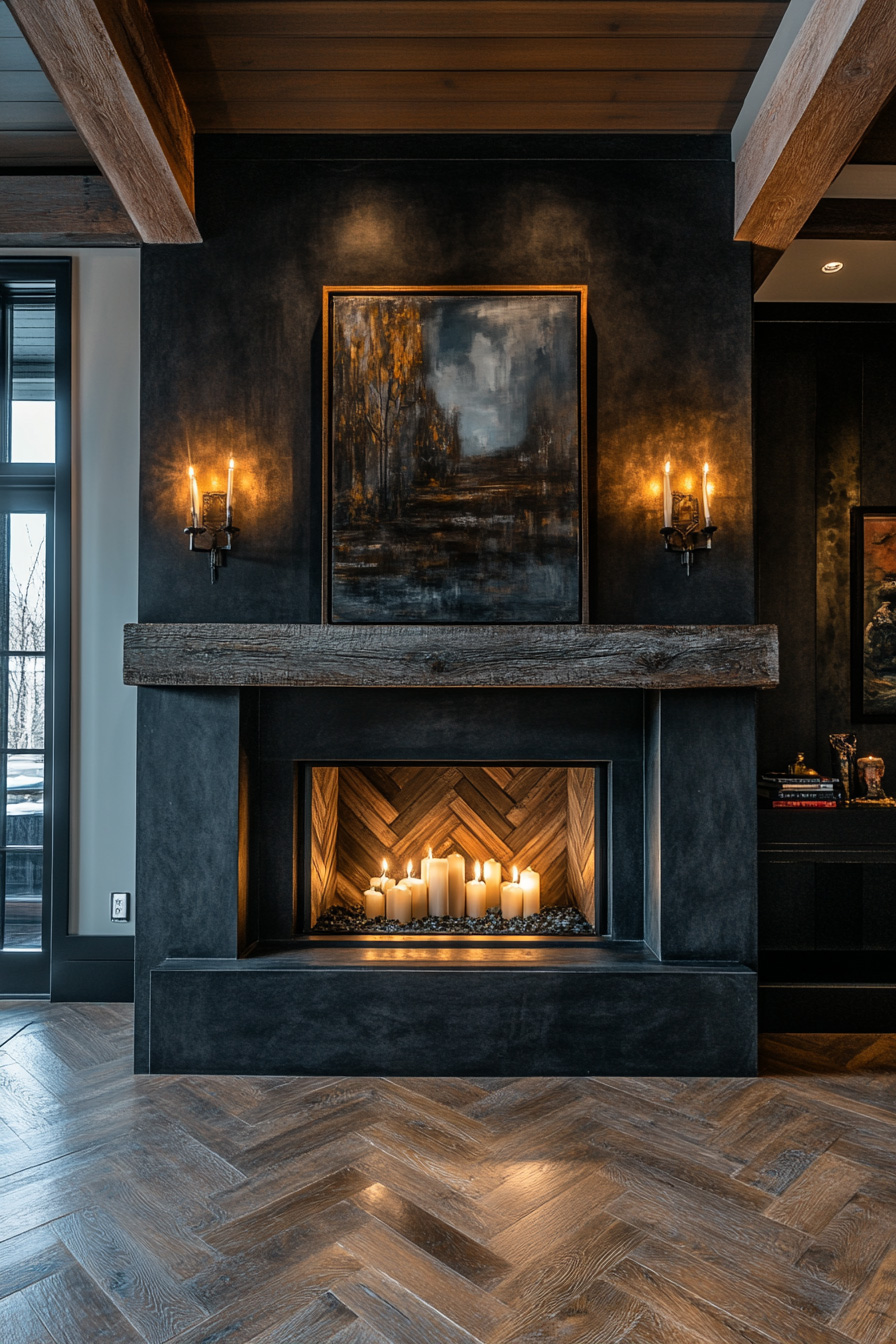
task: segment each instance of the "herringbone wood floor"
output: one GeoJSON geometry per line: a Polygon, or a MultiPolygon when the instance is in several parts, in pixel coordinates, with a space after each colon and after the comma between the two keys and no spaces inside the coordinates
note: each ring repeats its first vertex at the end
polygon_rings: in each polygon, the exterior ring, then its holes
{"type": "Polygon", "coordinates": [[[4,1344],[164,1344],[384,1344],[510,1344],[539,1341],[647,1344],[879,1344],[896,1340],[896,1037],[777,1037],[764,1040],[765,1076],[755,1080],[620,1079],[136,1078],[131,1074],[129,1010],[119,1006],[0,1004],[0,1341],[4,1344]]]}

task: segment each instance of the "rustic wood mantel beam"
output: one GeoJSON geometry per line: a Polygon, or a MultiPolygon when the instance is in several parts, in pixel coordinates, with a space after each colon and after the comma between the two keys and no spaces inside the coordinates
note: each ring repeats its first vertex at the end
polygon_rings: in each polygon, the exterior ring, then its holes
{"type": "Polygon", "coordinates": [[[137,245],[141,241],[126,212],[103,177],[96,175],[23,175],[0,175],[0,246],[19,246],[137,245]]]}
{"type": "Polygon", "coordinates": [[[202,241],[194,217],[193,124],[144,0],[8,0],[10,9],[75,126],[129,216],[141,239],[147,243],[193,243],[202,241]]]}
{"type": "Polygon", "coordinates": [[[791,243],[896,86],[896,5],[893,0],[815,0],[746,136],[735,162],[735,237],[780,254],[791,243]]]}
{"type": "Polygon", "coordinates": [[[219,624],[137,624],[124,626],[124,679],[127,685],[243,687],[255,686],[344,687],[683,689],[697,687],[726,688],[772,688],[778,681],[778,642],[776,626],[548,626],[391,626],[219,624]]]}

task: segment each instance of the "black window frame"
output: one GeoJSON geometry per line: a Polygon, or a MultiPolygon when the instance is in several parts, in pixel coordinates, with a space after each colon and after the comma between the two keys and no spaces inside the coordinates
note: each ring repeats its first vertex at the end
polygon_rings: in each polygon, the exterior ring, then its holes
{"type": "Polygon", "coordinates": [[[10,362],[8,299],[28,296],[28,286],[54,285],[55,327],[55,402],[56,458],[54,463],[13,463],[0,459],[0,491],[18,506],[48,504],[48,538],[46,723],[45,728],[45,813],[42,942],[41,952],[6,949],[0,952],[0,997],[50,996],[55,964],[72,940],[68,930],[69,917],[71,668],[72,263],[71,258],[0,257],[0,289],[3,330],[0,342],[0,457],[5,458],[9,432],[10,362]]]}

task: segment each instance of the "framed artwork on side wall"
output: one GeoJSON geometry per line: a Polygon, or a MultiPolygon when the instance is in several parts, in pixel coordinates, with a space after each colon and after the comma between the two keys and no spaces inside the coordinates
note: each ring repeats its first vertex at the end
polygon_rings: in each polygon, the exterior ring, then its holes
{"type": "Polygon", "coordinates": [[[585,335],[587,287],[324,287],[324,619],[332,622],[414,624],[576,623],[586,619],[585,335]]]}
{"type": "Polygon", "coordinates": [[[853,717],[858,720],[896,721],[896,507],[851,509],[852,549],[852,679],[853,717]]]}

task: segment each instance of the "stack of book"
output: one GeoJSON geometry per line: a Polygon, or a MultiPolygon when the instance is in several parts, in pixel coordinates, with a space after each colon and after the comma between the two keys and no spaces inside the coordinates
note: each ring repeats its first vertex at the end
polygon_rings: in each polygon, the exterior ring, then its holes
{"type": "Polygon", "coordinates": [[[842,787],[839,781],[829,777],[813,776],[801,776],[773,773],[766,773],[761,776],[758,784],[759,806],[775,808],[835,808],[842,801],[842,787]]]}

